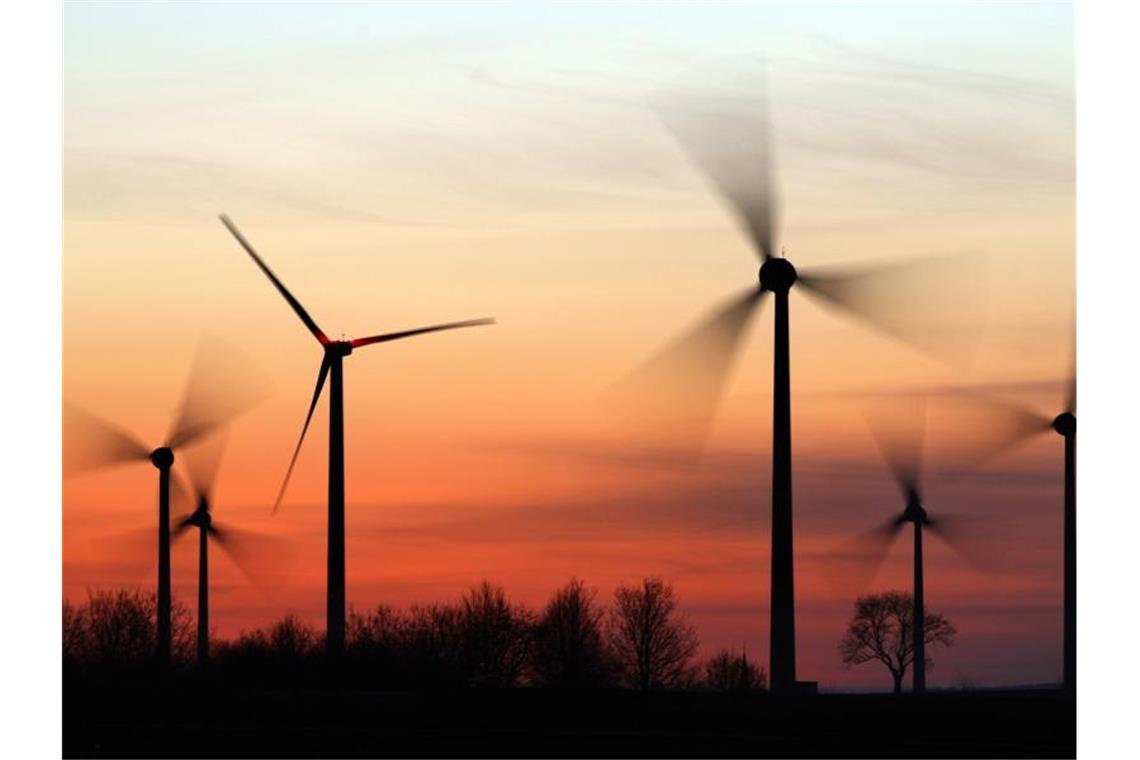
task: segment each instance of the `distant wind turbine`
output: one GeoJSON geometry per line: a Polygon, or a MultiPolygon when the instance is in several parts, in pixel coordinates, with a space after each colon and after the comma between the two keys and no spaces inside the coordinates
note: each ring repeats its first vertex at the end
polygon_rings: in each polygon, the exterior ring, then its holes
{"type": "Polygon", "coordinates": [[[209,657],[209,545],[212,541],[221,548],[248,579],[262,585],[256,580],[261,574],[257,568],[282,559],[282,548],[279,543],[259,534],[222,525],[212,515],[214,484],[225,439],[221,434],[211,441],[188,452],[185,458],[193,495],[193,512],[175,519],[174,540],[196,527],[199,534],[198,548],[199,556],[198,581],[197,660],[199,665],[205,665],[209,657]]]}
{"type": "Polygon", "coordinates": [[[330,658],[337,658],[344,652],[345,636],[345,525],[343,367],[343,359],[357,348],[444,330],[494,324],[494,319],[488,318],[447,323],[349,340],[330,340],[303,307],[269,268],[227,215],[221,214],[221,221],[271,282],[323,349],[323,356],[315,388],[301,433],[273,508],[275,513],[283,497],[326,378],[330,378],[330,404],[328,494],[328,524],[326,646],[330,658]]]}
{"type": "Polygon", "coordinates": [[[159,471],[158,508],[157,638],[155,655],[160,665],[168,664],[171,653],[171,641],[170,500],[174,452],[210,435],[268,396],[268,382],[256,367],[231,347],[216,338],[205,337],[200,344],[181,403],[162,445],[152,450],[133,434],[68,402],[64,402],[64,473],[69,476],[93,469],[148,460],[159,471]]]}

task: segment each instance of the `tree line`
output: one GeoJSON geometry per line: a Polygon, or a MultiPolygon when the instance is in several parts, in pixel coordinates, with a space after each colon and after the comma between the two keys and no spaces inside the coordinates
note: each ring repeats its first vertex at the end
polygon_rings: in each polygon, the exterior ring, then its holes
{"type": "MultiPolygon", "coordinates": [[[[651,576],[634,585],[617,587],[610,606],[601,605],[596,590],[575,578],[554,593],[538,612],[512,601],[501,587],[484,580],[453,602],[397,608],[382,604],[366,612],[350,611],[347,622],[347,648],[337,676],[382,688],[505,688],[527,685],[574,689],[622,687],[644,690],[704,688],[725,691],[756,691],[766,689],[766,671],[743,651],[721,650],[703,662],[696,662],[699,641],[696,629],[684,619],[672,585],[651,576]]],[[[63,655],[65,675],[144,671],[152,664],[156,633],[154,595],[137,591],[92,592],[84,605],[63,604],[63,655]]],[[[265,628],[242,632],[236,640],[211,642],[210,671],[247,680],[293,684],[322,678],[328,671],[321,632],[291,613],[265,628]]],[[[838,648],[845,667],[878,661],[889,671],[896,694],[914,661],[912,595],[902,590],[860,596],[838,648]]],[[[173,611],[173,656],[177,667],[190,669],[194,660],[196,634],[192,613],[176,600],[173,611]]],[[[934,646],[951,646],[958,631],[941,613],[926,613],[927,668],[934,666],[930,654],[934,646]]]]}
{"type": "MultiPolygon", "coordinates": [[[[382,604],[366,612],[351,610],[347,622],[347,647],[338,676],[386,688],[506,688],[525,685],[572,689],[619,687],[650,690],[705,687],[720,690],[760,690],[766,687],[765,671],[742,651],[721,650],[704,662],[698,662],[699,639],[695,628],[685,620],[672,585],[652,576],[634,585],[618,586],[608,607],[599,602],[597,591],[576,578],[567,582],[537,611],[512,601],[500,586],[484,581],[468,590],[458,601],[400,608],[382,604]]],[[[63,603],[63,654],[65,675],[144,671],[150,666],[156,633],[154,595],[137,591],[91,592],[85,604],[63,603]]],[[[321,632],[291,613],[267,627],[241,633],[235,640],[211,642],[210,672],[253,681],[292,683],[321,678],[327,671],[321,632]]],[[[192,668],[195,646],[193,617],[185,605],[174,603],[173,654],[177,668],[192,668]]]]}

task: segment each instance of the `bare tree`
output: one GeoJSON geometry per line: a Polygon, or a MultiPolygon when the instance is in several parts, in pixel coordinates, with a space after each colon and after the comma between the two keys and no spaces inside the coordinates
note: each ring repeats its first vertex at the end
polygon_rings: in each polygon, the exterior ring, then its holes
{"type": "Polygon", "coordinates": [[[522,674],[528,658],[533,616],[527,611],[510,603],[503,589],[484,580],[481,584],[471,589],[461,600],[460,617],[462,650],[471,686],[506,687],[515,685],[522,674]]]}
{"type": "Polygon", "coordinates": [[[458,686],[464,684],[463,659],[461,632],[461,610],[454,605],[434,604],[426,606],[412,606],[406,620],[400,638],[409,684],[420,688],[446,686],[458,686]]]}
{"type": "MultiPolygon", "coordinates": [[[[157,607],[154,594],[140,591],[119,590],[89,592],[87,603],[68,614],[70,646],[86,663],[103,665],[132,666],[150,661],[154,654],[157,640],[157,607]]],[[[172,604],[172,655],[177,660],[189,660],[194,652],[196,637],[191,612],[175,599],[172,604]]]]}
{"type": "MultiPolygon", "coordinates": [[[[855,603],[855,613],[850,621],[845,635],[839,643],[839,650],[844,666],[849,666],[874,661],[882,662],[891,673],[895,694],[901,691],[903,678],[914,659],[913,596],[906,591],[888,591],[880,594],[860,596],[855,603]]],[[[928,654],[933,645],[951,646],[957,630],[942,614],[926,612],[924,640],[928,654]]],[[[933,660],[927,655],[926,660],[927,668],[933,668],[933,660]]]]}
{"type": "Polygon", "coordinates": [[[604,686],[609,680],[612,664],[603,634],[604,612],[596,602],[596,589],[588,589],[581,580],[573,578],[550,599],[534,630],[533,666],[538,679],[546,685],[573,688],[604,686]]]}
{"type": "Polygon", "coordinates": [[[62,645],[64,664],[77,664],[85,657],[86,627],[85,609],[65,599],[62,608],[62,645]]]}
{"type": "Polygon", "coordinates": [[[686,684],[691,678],[689,663],[696,653],[699,643],[695,629],[685,622],[679,611],[672,587],[658,578],[647,578],[638,586],[620,586],[615,592],[615,607],[610,611],[609,639],[620,670],[629,684],[642,690],[677,687],[686,684]]]}
{"type": "Polygon", "coordinates": [[[765,690],[767,683],[766,672],[762,666],[758,666],[749,661],[745,651],[738,655],[724,648],[705,663],[705,685],[712,689],[724,691],[742,691],[765,690]]]}

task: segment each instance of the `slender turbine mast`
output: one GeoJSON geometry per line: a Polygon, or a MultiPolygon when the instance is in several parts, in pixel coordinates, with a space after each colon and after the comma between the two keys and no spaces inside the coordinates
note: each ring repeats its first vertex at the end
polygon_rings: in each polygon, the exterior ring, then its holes
{"type": "Polygon", "coordinates": [[[329,438],[326,645],[329,657],[335,659],[343,653],[345,641],[345,526],[343,360],[358,348],[434,332],[495,323],[489,318],[448,323],[355,339],[335,341],[328,338],[299,302],[273,273],[227,215],[223,214],[218,217],[274,286],[320,345],[323,353],[316,386],[301,433],[273,508],[275,513],[281,502],[315,408],[327,377],[330,385],[329,406],[330,411],[329,438]]]}

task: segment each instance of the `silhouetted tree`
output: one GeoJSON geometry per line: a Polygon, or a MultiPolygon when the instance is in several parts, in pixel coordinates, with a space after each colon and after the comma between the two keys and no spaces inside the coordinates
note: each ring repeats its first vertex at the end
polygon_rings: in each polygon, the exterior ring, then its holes
{"type": "Polygon", "coordinates": [[[85,655],[86,623],[83,609],[65,598],[62,608],[62,644],[63,658],[65,667],[78,665],[85,655]]]}
{"type": "Polygon", "coordinates": [[[603,634],[604,611],[596,604],[596,590],[587,588],[582,581],[574,578],[552,596],[535,627],[532,659],[535,674],[540,682],[552,686],[578,688],[603,686],[609,682],[613,664],[603,634]]]}
{"type": "Polygon", "coordinates": [[[455,686],[463,685],[466,679],[463,661],[461,626],[461,610],[453,605],[434,604],[426,606],[413,605],[405,622],[401,638],[406,670],[411,676],[412,685],[424,687],[455,686]]]}
{"type": "MultiPolygon", "coordinates": [[[[889,591],[879,594],[860,596],[855,603],[855,612],[839,645],[839,651],[845,667],[872,661],[882,662],[892,674],[894,693],[900,693],[904,676],[914,659],[913,596],[904,591],[889,591]]],[[[951,646],[956,634],[956,628],[941,614],[926,612],[925,618],[924,640],[929,654],[933,645],[951,646]]],[[[928,654],[926,661],[928,670],[933,667],[933,661],[928,654]]]]}
{"type": "Polygon", "coordinates": [[[217,644],[214,665],[224,670],[242,673],[245,678],[258,679],[271,683],[289,683],[296,685],[300,679],[316,675],[323,663],[323,638],[317,630],[293,614],[288,614],[267,628],[241,632],[235,642],[217,644]]]}
{"type": "Polygon", "coordinates": [[[351,608],[347,616],[346,635],[346,656],[351,665],[344,673],[349,678],[371,686],[406,687],[412,685],[412,674],[408,672],[407,639],[410,624],[408,615],[390,606],[381,604],[368,613],[362,614],[351,608]]]}
{"type": "Polygon", "coordinates": [[[692,679],[689,663],[698,650],[698,639],[695,629],[684,621],[677,609],[677,604],[672,587],[657,578],[646,578],[638,587],[619,586],[615,593],[615,607],[610,611],[609,639],[620,670],[628,683],[638,689],[669,688],[685,685],[692,679]]]}
{"type": "Polygon", "coordinates": [[[516,684],[523,672],[528,659],[533,615],[528,611],[509,602],[503,589],[485,581],[469,590],[461,600],[460,613],[461,638],[464,660],[470,684],[477,687],[508,687],[516,684]]]}
{"type": "Polygon", "coordinates": [[[767,683],[765,669],[749,661],[745,652],[738,655],[724,648],[705,663],[705,684],[708,688],[724,691],[749,691],[766,689],[767,683]]]}
{"type": "MultiPolygon", "coordinates": [[[[73,658],[72,662],[107,667],[135,667],[151,662],[155,653],[157,637],[157,607],[154,593],[120,590],[89,592],[87,603],[78,607],[66,602],[64,608],[64,656],[73,658]]],[[[172,603],[172,657],[177,661],[188,661],[194,653],[196,634],[191,612],[175,599],[172,603]]]]}

